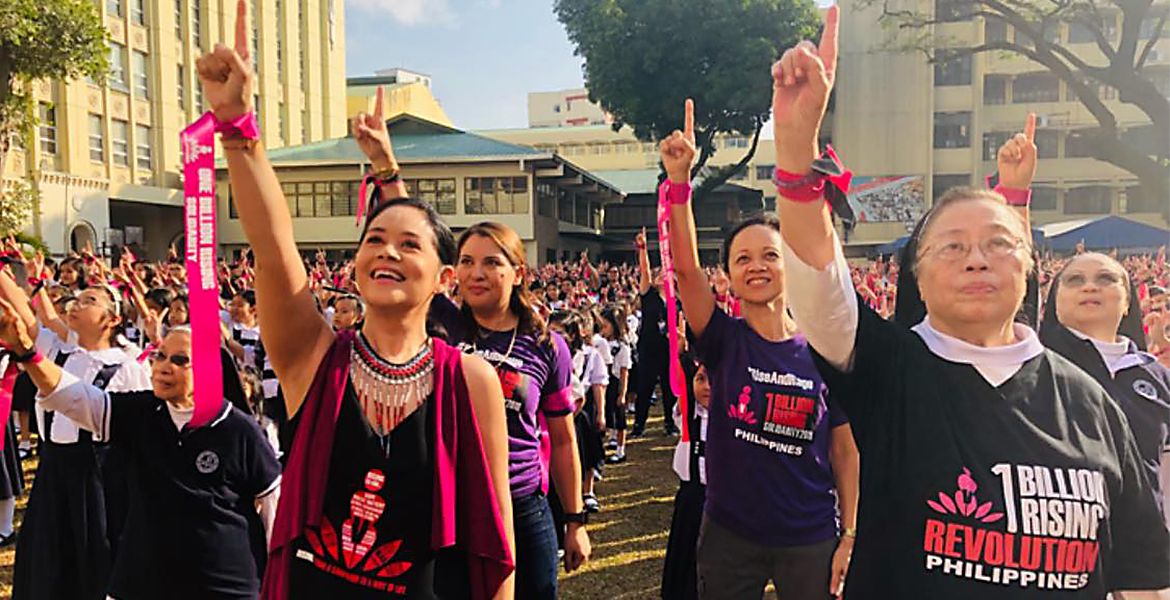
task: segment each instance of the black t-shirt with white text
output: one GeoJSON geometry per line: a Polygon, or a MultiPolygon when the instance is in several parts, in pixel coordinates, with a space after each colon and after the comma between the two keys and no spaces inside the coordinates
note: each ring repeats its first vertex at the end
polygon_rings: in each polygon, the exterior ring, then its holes
{"type": "Polygon", "coordinates": [[[845,587],[847,600],[903,598],[1008,599],[1058,598],[1102,599],[1108,591],[1155,589],[1170,586],[1170,538],[1154,501],[1126,418],[1097,383],[1062,357],[1048,350],[1024,363],[1019,372],[995,388],[973,367],[934,356],[920,337],[861,306],[852,372],[842,373],[818,358],[818,365],[835,397],[844,403],[861,455],[861,489],[857,540],[845,587]]]}

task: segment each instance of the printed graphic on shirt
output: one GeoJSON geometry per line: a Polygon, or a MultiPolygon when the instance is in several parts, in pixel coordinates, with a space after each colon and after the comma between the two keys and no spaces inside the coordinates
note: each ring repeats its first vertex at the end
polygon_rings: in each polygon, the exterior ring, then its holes
{"type": "Polygon", "coordinates": [[[815,382],[787,373],[765,371],[748,366],[748,372],[754,385],[744,385],[734,401],[729,403],[728,416],[735,425],[734,438],[745,442],[765,447],[775,452],[796,456],[804,455],[804,446],[813,441],[821,413],[820,399],[811,393],[815,386],[815,382]],[[795,390],[807,391],[811,394],[800,393],[795,390]]]}
{"type": "Polygon", "coordinates": [[[505,402],[505,407],[509,412],[520,413],[524,411],[524,402],[528,385],[528,377],[518,372],[506,369],[497,369],[497,374],[500,380],[505,402]]]}
{"type": "Polygon", "coordinates": [[[196,469],[203,474],[210,474],[214,472],[218,469],[220,462],[218,455],[211,450],[203,450],[197,457],[195,463],[196,469]]]}
{"type": "Polygon", "coordinates": [[[351,516],[342,522],[340,534],[327,517],[323,516],[320,528],[306,530],[306,538],[313,552],[298,551],[298,558],[310,561],[316,568],[354,584],[376,590],[402,595],[407,595],[407,586],[393,581],[413,567],[411,561],[393,561],[402,544],[402,540],[392,540],[374,548],[377,540],[376,524],[386,513],[386,501],[378,493],[385,484],[385,475],[379,469],[371,469],[364,479],[364,489],[354,493],[350,501],[351,516]]]}
{"type": "Polygon", "coordinates": [[[948,576],[979,581],[994,585],[1045,590],[1078,590],[1086,587],[1096,569],[1100,550],[1098,538],[1099,527],[1109,514],[1104,475],[1095,470],[1001,463],[989,470],[1002,486],[1003,506],[995,506],[995,501],[979,498],[979,486],[970,470],[964,466],[956,481],[957,489],[941,491],[925,503],[936,516],[926,517],[923,544],[925,570],[948,576]]]}
{"type": "Polygon", "coordinates": [[[1144,398],[1153,401],[1158,399],[1158,393],[1156,387],[1151,382],[1144,379],[1136,379],[1132,385],[1134,391],[1144,398]]]}

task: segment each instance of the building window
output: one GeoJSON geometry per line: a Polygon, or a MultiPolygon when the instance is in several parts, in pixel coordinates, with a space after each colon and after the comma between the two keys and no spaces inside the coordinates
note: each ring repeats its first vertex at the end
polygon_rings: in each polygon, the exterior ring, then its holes
{"type": "Polygon", "coordinates": [[[964,6],[967,3],[962,0],[935,0],[935,11],[936,19],[943,20],[951,20],[963,18],[965,13],[964,6]]]}
{"type": "Polygon", "coordinates": [[[184,38],[183,34],[184,8],[184,0],[175,0],[174,14],[175,24],[175,37],[180,43],[180,47],[184,38]]]}
{"type": "Polygon", "coordinates": [[[936,174],[933,176],[932,195],[933,202],[937,202],[940,197],[948,190],[957,187],[970,186],[970,176],[965,174],[961,175],[942,175],[936,174]]]}
{"type": "Polygon", "coordinates": [[[748,138],[741,136],[732,136],[726,139],[726,147],[731,148],[748,148],[750,144],[748,138]]]}
{"type": "Polygon", "coordinates": [[[279,137],[282,143],[287,144],[289,143],[288,136],[287,125],[285,117],[285,112],[283,103],[278,104],[277,112],[278,120],[278,127],[279,137]]]}
{"type": "Polygon", "coordinates": [[[947,86],[962,86],[971,84],[971,58],[969,54],[950,58],[940,56],[934,66],[934,85],[938,87],[947,86]]]}
{"type": "Polygon", "coordinates": [[[985,18],[984,34],[986,42],[1001,42],[1008,41],[1008,27],[1005,21],[994,18],[985,18]]]}
{"type": "Polygon", "coordinates": [[[1055,75],[1048,73],[1031,73],[1021,75],[1015,78],[1012,88],[1012,103],[1059,102],[1060,90],[1059,80],[1055,75]]]}
{"type": "Polygon", "coordinates": [[[547,183],[538,183],[536,186],[537,206],[538,214],[546,217],[555,218],[556,204],[557,195],[555,185],[547,183]]]}
{"type": "Polygon", "coordinates": [[[57,154],[57,139],[55,107],[51,104],[43,102],[39,104],[39,117],[38,134],[41,153],[53,155],[57,154]]]}
{"type": "Polygon", "coordinates": [[[105,163],[104,146],[103,123],[102,117],[98,115],[90,114],[88,118],[89,124],[89,153],[92,162],[105,163]]]}
{"type": "Polygon", "coordinates": [[[135,125],[135,137],[136,167],[141,170],[149,172],[153,170],[151,129],[143,125],[135,125]]]}
{"type": "Polygon", "coordinates": [[[177,93],[178,105],[181,110],[186,110],[185,93],[185,70],[183,65],[177,65],[177,93]]]}
{"type": "Polygon", "coordinates": [[[1065,143],[1065,158],[1089,158],[1093,157],[1093,143],[1088,131],[1073,131],[1069,133],[1065,143]]]}
{"type": "Polygon", "coordinates": [[[301,123],[300,127],[301,135],[301,143],[306,143],[309,139],[308,130],[309,132],[309,113],[307,109],[303,109],[301,112],[301,123]]]}
{"type": "Polygon", "coordinates": [[[197,52],[202,52],[202,34],[201,30],[202,16],[201,4],[202,0],[191,0],[192,4],[191,17],[191,30],[193,43],[197,52]]]}
{"type": "Polygon", "coordinates": [[[134,84],[134,93],[141,99],[149,99],[150,93],[148,66],[148,58],[146,54],[135,50],[132,54],[132,73],[134,84]]]}
{"type": "Polygon", "coordinates": [[[582,199],[580,202],[576,202],[574,207],[575,209],[574,214],[573,223],[584,227],[588,227],[589,223],[590,203],[586,200],[582,199]]]}
{"type": "Polygon", "coordinates": [[[456,214],[456,179],[415,179],[405,180],[408,195],[414,198],[422,200],[430,204],[441,214],[451,215],[456,214]]]}
{"type": "Polygon", "coordinates": [[[116,119],[111,119],[111,152],[114,164],[122,166],[129,166],[129,159],[128,122],[116,119]]]}
{"type": "Polygon", "coordinates": [[[345,181],[318,181],[312,182],[283,183],[281,187],[293,217],[302,218],[316,217],[321,218],[351,216],[355,215],[359,200],[357,183],[345,181]]]}
{"type": "Polygon", "coordinates": [[[756,165],[755,169],[756,179],[760,181],[771,181],[774,175],[775,165],[771,164],[765,164],[763,165],[756,165]]]}
{"type": "Polygon", "coordinates": [[[1126,188],[1126,213],[1159,212],[1165,208],[1165,198],[1163,197],[1160,202],[1154,193],[1148,193],[1139,185],[1133,185],[1126,188]]]}
{"type": "Polygon", "coordinates": [[[1038,158],[1058,158],[1058,147],[1059,133],[1055,130],[1045,129],[1036,131],[1034,141],[1037,147],[1037,154],[1038,158]]]}
{"type": "Polygon", "coordinates": [[[146,24],[145,5],[145,0],[131,0],[131,19],[133,23],[144,26],[146,24]]]}
{"type": "Polygon", "coordinates": [[[957,148],[966,148],[970,146],[970,128],[971,112],[947,112],[945,113],[935,113],[934,120],[934,147],[942,149],[957,148]]]}
{"type": "Polygon", "coordinates": [[[106,4],[108,16],[123,17],[124,13],[123,0],[107,0],[106,4]]]}
{"type": "Polygon", "coordinates": [[[985,132],[983,135],[983,160],[988,161],[995,161],[999,150],[1007,141],[1013,137],[1014,133],[1010,132],[985,132]]]}
{"type": "Polygon", "coordinates": [[[529,201],[527,177],[467,177],[465,182],[466,214],[525,214],[529,212],[529,201]]]}
{"type": "MultiPolygon", "coordinates": [[[[1158,23],[1161,18],[1163,13],[1170,9],[1155,7],[1151,7],[1147,15],[1140,24],[1139,33],[1139,39],[1145,40],[1150,39],[1154,36],[1158,23]]],[[[1163,26],[1163,34],[1166,33],[1166,26],[1163,26]]]]}
{"type": "Polygon", "coordinates": [[[986,105],[1001,105],[1007,103],[1007,89],[1008,77],[1003,75],[985,75],[983,87],[983,103],[986,105]]]}
{"type": "MultiPolygon", "coordinates": [[[[572,221],[574,201],[574,195],[563,189],[557,189],[557,218],[561,221],[568,222],[572,221]]],[[[646,222],[654,222],[652,219],[646,222]]]]}
{"type": "Polygon", "coordinates": [[[110,49],[109,64],[110,62],[109,81],[110,87],[116,90],[125,92],[128,91],[126,70],[125,67],[125,59],[124,46],[115,42],[110,42],[109,49],[110,49]]]}
{"type": "Polygon", "coordinates": [[[730,175],[728,181],[746,181],[748,177],[747,168],[740,168],[730,175]]]}
{"type": "Polygon", "coordinates": [[[197,113],[201,114],[205,111],[205,107],[203,91],[201,85],[194,85],[195,100],[195,104],[197,113]]]}
{"type": "Polygon", "coordinates": [[[1108,187],[1101,185],[1089,185],[1070,189],[1066,194],[1064,210],[1064,214],[1107,214],[1111,212],[1111,192],[1108,187]]]}
{"type": "Polygon", "coordinates": [[[258,122],[262,125],[261,116],[261,107],[260,98],[258,94],[254,94],[253,101],[253,111],[256,116],[258,122]]]}
{"type": "Polygon", "coordinates": [[[1056,210],[1058,201],[1059,191],[1057,188],[1044,186],[1033,186],[1030,207],[1033,210],[1056,210]]]}

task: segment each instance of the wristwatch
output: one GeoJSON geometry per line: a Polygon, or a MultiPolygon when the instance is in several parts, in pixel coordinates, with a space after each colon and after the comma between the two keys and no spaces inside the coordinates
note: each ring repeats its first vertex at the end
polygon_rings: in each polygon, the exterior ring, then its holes
{"type": "Polygon", "coordinates": [[[567,513],[563,516],[566,523],[577,523],[583,525],[587,524],[589,514],[586,510],[578,513],[567,513]]]}

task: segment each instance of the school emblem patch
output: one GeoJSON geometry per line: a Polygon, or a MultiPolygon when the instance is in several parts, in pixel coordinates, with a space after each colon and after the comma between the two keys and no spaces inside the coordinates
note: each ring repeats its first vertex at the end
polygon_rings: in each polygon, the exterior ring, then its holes
{"type": "Polygon", "coordinates": [[[205,450],[197,456],[195,463],[196,469],[203,474],[209,474],[214,472],[218,469],[220,461],[218,455],[214,452],[210,450],[205,450]]]}
{"type": "Polygon", "coordinates": [[[1141,396],[1149,400],[1158,400],[1158,394],[1154,385],[1149,381],[1142,379],[1138,379],[1133,384],[1133,390],[1141,396]]]}

